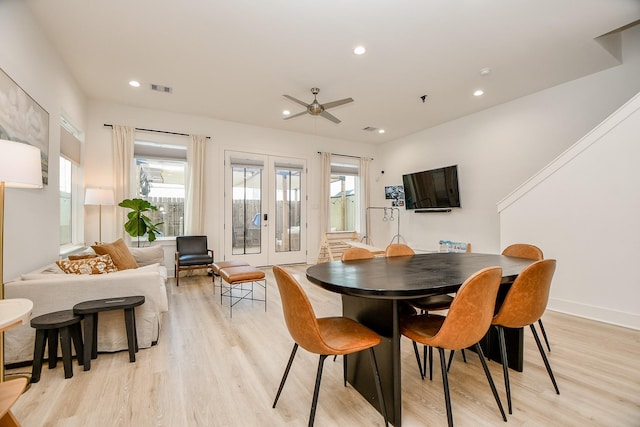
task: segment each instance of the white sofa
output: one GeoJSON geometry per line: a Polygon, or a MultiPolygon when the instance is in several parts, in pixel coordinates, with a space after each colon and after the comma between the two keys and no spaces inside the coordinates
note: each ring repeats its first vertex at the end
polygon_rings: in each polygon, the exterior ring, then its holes
{"type": "MultiPolygon", "coordinates": [[[[26,298],[34,302],[32,318],[44,314],[72,308],[76,304],[87,300],[139,295],[145,296],[145,303],[135,309],[138,344],[140,348],[147,348],[157,342],[161,325],[162,314],[168,310],[168,304],[166,288],[167,272],[164,262],[164,253],[161,246],[142,248],[129,248],[140,267],[107,274],[66,274],[54,263],[34,272],[22,275],[21,279],[5,284],[5,298],[26,298]]],[[[98,328],[98,351],[109,352],[128,349],[123,311],[115,310],[99,313],[98,328]]],[[[33,360],[35,330],[28,324],[5,331],[5,363],[9,364],[29,361],[33,360]]]]}

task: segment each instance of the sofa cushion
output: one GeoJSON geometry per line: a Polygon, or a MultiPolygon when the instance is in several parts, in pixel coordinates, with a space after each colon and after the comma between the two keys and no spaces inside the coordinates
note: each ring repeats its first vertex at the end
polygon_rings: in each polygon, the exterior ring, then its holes
{"type": "Polygon", "coordinates": [[[91,246],[96,253],[100,255],[110,255],[114,263],[118,270],[122,270],[138,268],[137,262],[124,242],[122,238],[121,238],[109,244],[95,245],[91,246]]]}
{"type": "Polygon", "coordinates": [[[144,247],[140,248],[133,247],[129,248],[132,255],[135,259],[139,267],[145,266],[158,263],[159,264],[164,265],[164,250],[162,246],[152,246],[148,247],[144,247]]]}
{"type": "Polygon", "coordinates": [[[61,260],[56,262],[62,270],[69,274],[101,274],[112,273],[118,271],[111,258],[109,255],[102,255],[96,257],[77,260],[61,260]]]}

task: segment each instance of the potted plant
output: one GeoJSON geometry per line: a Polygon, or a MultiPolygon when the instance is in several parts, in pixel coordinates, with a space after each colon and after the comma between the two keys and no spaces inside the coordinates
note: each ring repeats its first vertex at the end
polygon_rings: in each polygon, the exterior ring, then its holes
{"type": "Polygon", "coordinates": [[[135,198],[133,199],[125,199],[117,205],[119,206],[133,210],[127,214],[128,220],[124,225],[124,227],[128,234],[133,237],[137,237],[138,247],[140,246],[140,237],[146,234],[150,243],[156,240],[156,235],[161,235],[162,233],[157,227],[163,224],[163,222],[153,224],[152,220],[147,215],[146,217],[145,212],[156,211],[159,209],[148,201],[140,198],[135,198]]]}

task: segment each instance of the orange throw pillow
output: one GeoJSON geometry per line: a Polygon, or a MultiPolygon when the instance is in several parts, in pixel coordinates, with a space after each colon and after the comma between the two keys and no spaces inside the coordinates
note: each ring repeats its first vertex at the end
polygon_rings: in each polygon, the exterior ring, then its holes
{"type": "Polygon", "coordinates": [[[102,255],[109,254],[118,270],[122,270],[138,268],[138,265],[135,259],[124,242],[122,237],[114,242],[108,244],[96,245],[91,246],[94,251],[100,255],[102,255]]]}
{"type": "Polygon", "coordinates": [[[76,260],[61,260],[56,262],[59,267],[67,274],[101,274],[112,273],[118,271],[109,255],[104,255],[91,258],[76,260]]]}

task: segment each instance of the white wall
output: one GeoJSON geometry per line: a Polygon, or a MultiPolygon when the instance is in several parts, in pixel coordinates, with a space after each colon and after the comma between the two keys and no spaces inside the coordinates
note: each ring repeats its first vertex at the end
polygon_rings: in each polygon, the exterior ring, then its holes
{"type": "MultiPolygon", "coordinates": [[[[224,150],[246,150],[273,155],[303,158],[307,160],[309,175],[307,180],[309,197],[307,213],[308,229],[308,261],[315,261],[319,246],[319,226],[318,222],[320,201],[318,192],[320,179],[320,160],[317,151],[328,151],[336,153],[361,156],[374,156],[376,146],[325,138],[246,125],[203,117],[170,113],[95,101],[90,101],[88,111],[87,144],[88,151],[85,174],[87,186],[111,186],[112,155],[111,150],[111,128],[104,127],[104,124],[118,124],[136,127],[206,135],[211,137],[207,150],[206,169],[206,215],[205,225],[210,247],[216,251],[216,259],[223,259],[223,219],[224,150]]],[[[115,236],[115,227],[122,226],[115,223],[113,212],[105,212],[103,207],[103,240],[108,241],[115,236]]],[[[89,242],[95,240],[97,232],[96,213],[88,218],[85,230],[85,240],[89,242]]],[[[166,138],[158,134],[140,133],[141,137],[154,140],[166,138]]],[[[313,125],[312,121],[325,119],[308,117],[309,127],[313,125]]]]}
{"type": "Polygon", "coordinates": [[[60,115],[63,111],[77,125],[82,128],[85,120],[85,98],[43,33],[34,21],[26,3],[19,1],[0,1],[0,68],[49,113],[49,185],[40,190],[7,189],[5,198],[4,275],[5,281],[57,259],[59,252],[59,164],[60,115]]]}
{"type": "MultiPolygon", "coordinates": [[[[373,203],[378,206],[390,206],[389,201],[384,200],[383,186],[402,184],[402,175],[406,173],[457,164],[462,207],[450,213],[424,214],[401,211],[401,234],[412,247],[436,251],[438,240],[443,238],[472,243],[473,251],[498,253],[501,249],[499,218],[495,205],[514,189],[579,139],[640,90],[640,26],[623,33],[623,65],[533,94],[386,144],[382,147],[377,156],[383,161],[379,169],[371,173],[376,178],[373,203]]],[[[375,245],[385,246],[395,232],[395,224],[380,222],[381,215],[373,223],[372,237],[375,245]]],[[[553,248],[542,248],[547,252],[553,248]]]]}
{"type": "Polygon", "coordinates": [[[640,93],[635,98],[560,156],[537,175],[499,204],[503,245],[509,242],[536,242],[545,252],[545,257],[557,259],[558,263],[550,296],[549,308],[607,322],[640,329],[640,279],[632,267],[640,258],[638,239],[640,235],[640,169],[638,165],[640,150],[638,139],[640,132],[640,93]]]}

